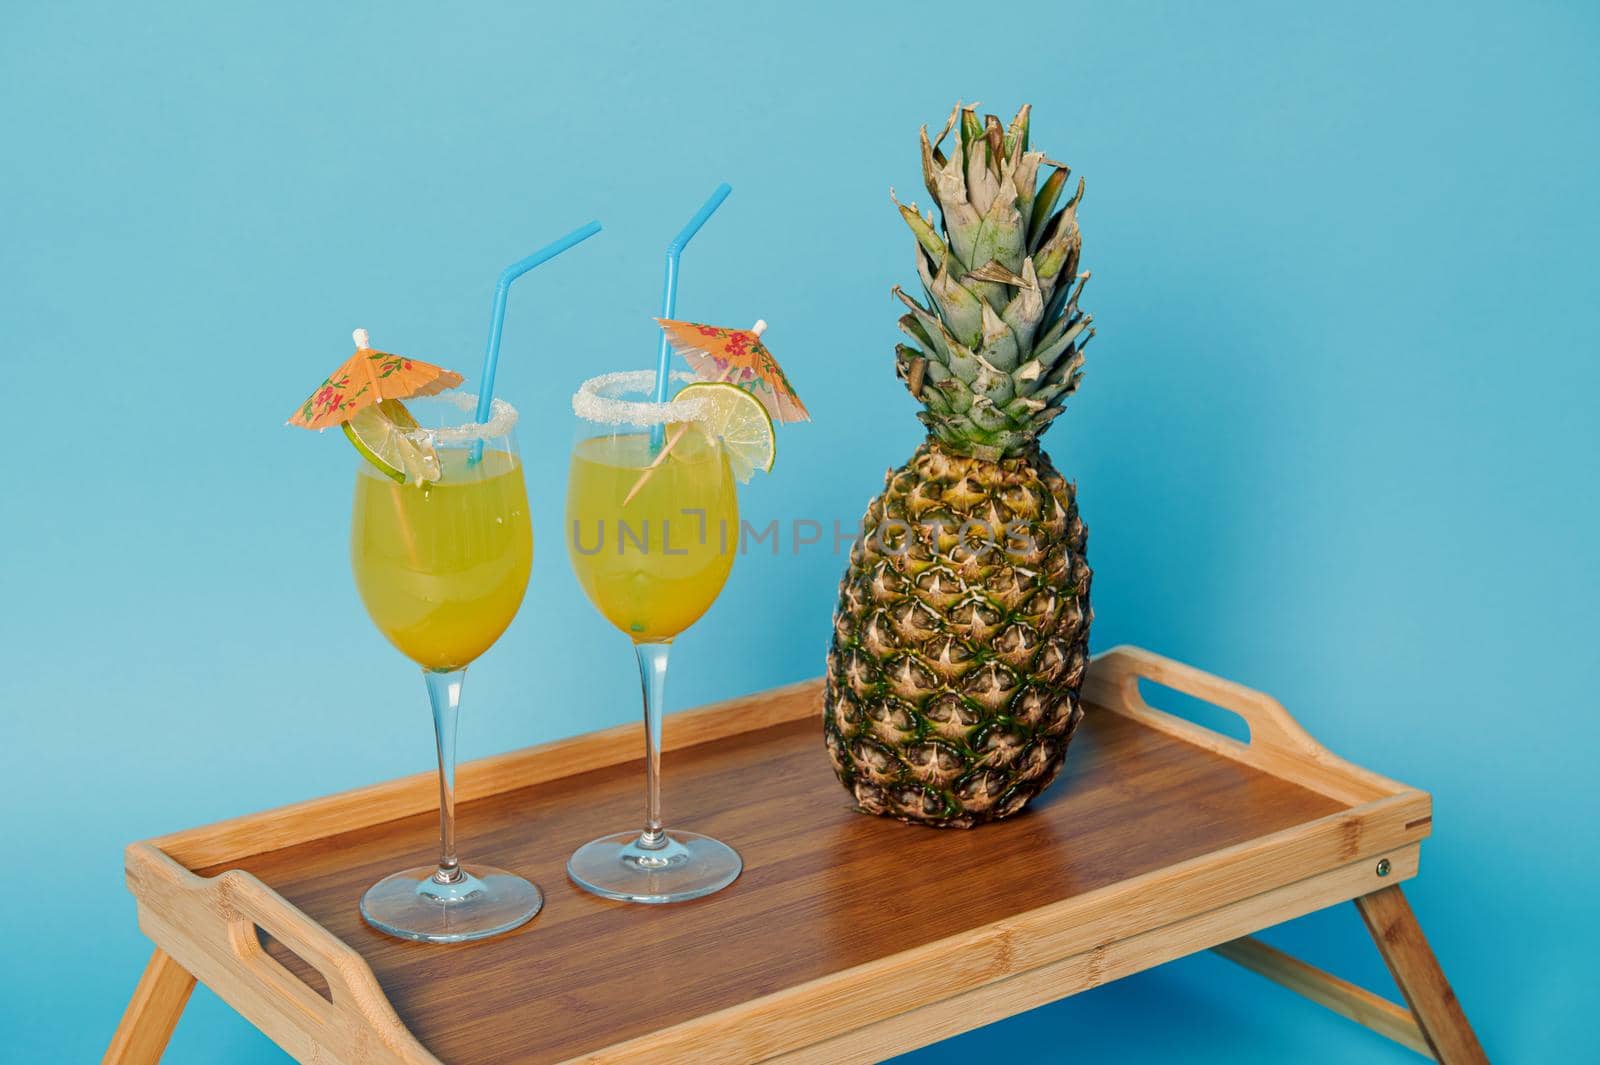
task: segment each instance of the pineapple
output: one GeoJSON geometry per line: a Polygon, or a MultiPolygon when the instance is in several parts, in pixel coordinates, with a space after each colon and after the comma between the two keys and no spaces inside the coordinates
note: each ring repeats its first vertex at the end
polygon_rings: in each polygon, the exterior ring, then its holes
{"type": "Polygon", "coordinates": [[[1077,273],[1081,243],[1077,219],[1084,183],[1058,208],[1070,171],[1028,147],[1029,106],[1007,125],[958,104],[938,139],[920,134],[925,185],[940,207],[942,225],[895,200],[916,241],[917,265],[927,303],[893,289],[909,310],[898,323],[914,345],[897,345],[897,372],[925,409],[918,413],[929,437],[869,505],[841,584],[828,663],[823,731],[835,771],[862,811],[942,827],[967,827],[1016,813],[1056,778],[1082,713],[1079,692],[1087,660],[1090,574],[1074,487],[1059,474],[1037,441],[1078,385],[1091,319],[1077,304],[1088,273],[1077,273]],[[953,127],[957,133],[948,158],[939,147],[953,127]]]}

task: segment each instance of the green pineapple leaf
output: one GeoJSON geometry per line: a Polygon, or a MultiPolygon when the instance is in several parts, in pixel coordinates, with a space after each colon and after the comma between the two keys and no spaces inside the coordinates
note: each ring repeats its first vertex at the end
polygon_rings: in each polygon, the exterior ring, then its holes
{"type": "Polygon", "coordinates": [[[1028,234],[1028,247],[1036,253],[1041,243],[1046,223],[1050,219],[1056,203],[1070,174],[1070,168],[1058,165],[1039,190],[1031,207],[1028,234]]]}
{"type": "Polygon", "coordinates": [[[1077,305],[1089,272],[1079,270],[1083,239],[1077,223],[1085,182],[1066,199],[1070,170],[1031,146],[1031,108],[1023,105],[1009,124],[959,102],[935,138],[925,126],[918,131],[923,183],[938,204],[938,220],[894,200],[918,247],[916,265],[924,302],[893,289],[908,311],[898,322],[911,343],[896,346],[896,369],[925,408],[919,416],[933,437],[960,454],[993,460],[1029,449],[1081,380],[1084,346],[1093,335],[1092,318],[1077,305]],[[955,144],[944,145],[953,130],[955,144]]]}

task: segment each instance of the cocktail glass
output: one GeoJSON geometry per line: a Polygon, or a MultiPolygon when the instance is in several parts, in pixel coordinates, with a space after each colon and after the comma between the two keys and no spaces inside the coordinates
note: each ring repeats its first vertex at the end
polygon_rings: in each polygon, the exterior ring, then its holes
{"type": "Polygon", "coordinates": [[[662,825],[660,755],[664,692],[671,641],[696,621],[718,596],[730,571],[739,530],[736,488],[721,442],[704,427],[711,412],[703,401],[649,402],[656,374],[643,372],[604,375],[584,383],[573,401],[579,424],[570,467],[566,513],[569,557],[585,593],[602,615],[634,642],[641,677],[645,722],[647,794],[645,828],[606,836],[581,846],[568,860],[568,874],[579,887],[610,899],[662,904],[696,898],[722,889],[738,877],[743,864],[736,850],[706,835],[662,825]],[[672,445],[663,457],[650,443],[653,429],[672,445]]]}
{"type": "Polygon", "coordinates": [[[361,899],[361,913],[370,925],[409,940],[442,943],[480,939],[513,929],[537,915],[544,899],[538,888],[519,876],[488,866],[461,864],[455,853],[455,751],[461,695],[467,667],[499,638],[520,607],[530,574],[533,544],[524,478],[513,434],[517,413],[508,403],[495,399],[488,423],[471,422],[473,397],[456,394],[407,403],[420,426],[405,433],[436,481],[398,483],[365,459],[357,467],[351,531],[351,562],[360,596],[375,625],[396,648],[421,667],[433,711],[440,786],[440,849],[438,863],[397,872],[376,883],[361,899]]]}

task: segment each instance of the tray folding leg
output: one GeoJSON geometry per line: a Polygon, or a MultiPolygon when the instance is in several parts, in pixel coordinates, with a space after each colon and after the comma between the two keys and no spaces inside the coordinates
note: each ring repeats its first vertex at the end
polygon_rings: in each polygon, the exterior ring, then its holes
{"type": "Polygon", "coordinates": [[[153,953],[105,1054],[102,1065],[155,1065],[160,1059],[194,988],[195,978],[158,947],[153,953]]]}
{"type": "Polygon", "coordinates": [[[1487,1065],[1488,1060],[1398,884],[1353,899],[1406,1002],[1405,1007],[1248,936],[1215,946],[1214,952],[1398,1043],[1446,1065],[1487,1065]]]}
{"type": "Polygon", "coordinates": [[[1486,1056],[1399,886],[1395,885],[1355,899],[1355,903],[1436,1060],[1449,1065],[1487,1064],[1486,1056]]]}

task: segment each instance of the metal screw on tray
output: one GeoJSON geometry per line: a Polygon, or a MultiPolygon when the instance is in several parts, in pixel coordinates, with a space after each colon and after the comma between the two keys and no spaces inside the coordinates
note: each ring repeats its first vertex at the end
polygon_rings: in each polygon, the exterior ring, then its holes
{"type": "Polygon", "coordinates": [[[1379,877],[1387,877],[1391,870],[1391,864],[1389,859],[1385,858],[1380,860],[1377,864],[1376,868],[1376,872],[1379,877]]]}

